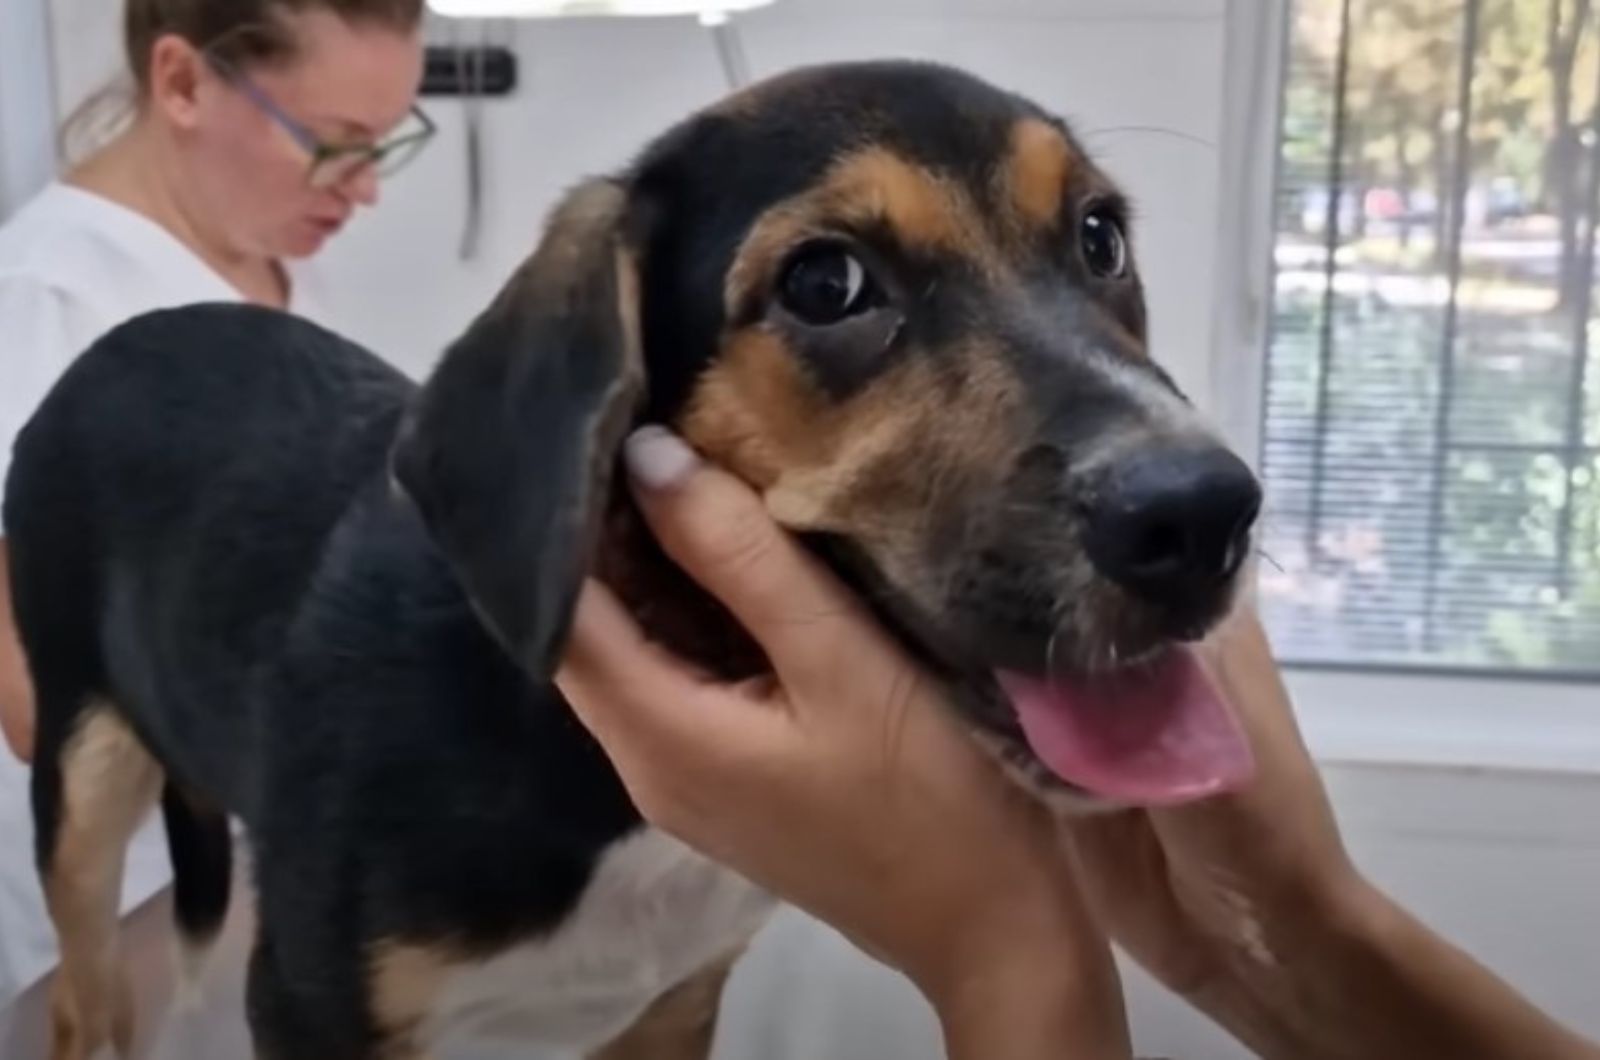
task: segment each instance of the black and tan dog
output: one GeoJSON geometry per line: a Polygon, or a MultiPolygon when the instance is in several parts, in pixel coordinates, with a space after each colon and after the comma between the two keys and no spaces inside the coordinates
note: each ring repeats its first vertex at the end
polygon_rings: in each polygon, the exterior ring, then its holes
{"type": "Polygon", "coordinates": [[[1230,607],[1260,498],[1257,486],[1146,355],[1143,298],[1125,236],[1125,201],[1060,122],[1029,102],[944,67],[878,62],[802,70],[756,87],[676,127],[620,176],[584,184],[555,212],[541,246],[419,389],[371,355],[314,326],[262,309],[214,305],[150,314],[113,331],[76,362],[21,435],[5,502],[17,613],[38,694],[37,856],[63,955],[54,1056],[73,1059],[129,1034],[114,967],[116,903],[124,843],[158,800],[171,838],[180,926],[192,941],[214,934],[227,904],[230,815],[247,826],[260,904],[247,1007],[260,1055],[288,1060],[419,1056],[441,1035],[468,1028],[610,1057],[702,1058],[726,968],[770,910],[768,897],[642,824],[610,766],[548,683],[584,573],[608,579],[661,641],[730,679],[760,672],[761,654],[658,553],[611,474],[620,438],[641,421],[664,422],[761,491],[771,512],[841,570],[939,677],[976,734],[1043,795],[1144,803],[1189,798],[1234,782],[1250,765],[1237,732],[1180,644],[1204,633],[1230,607]]]}

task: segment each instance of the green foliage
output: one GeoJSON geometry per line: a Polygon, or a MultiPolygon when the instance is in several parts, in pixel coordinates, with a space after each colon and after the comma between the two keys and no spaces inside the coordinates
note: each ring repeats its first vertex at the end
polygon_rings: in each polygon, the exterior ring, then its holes
{"type": "Polygon", "coordinates": [[[1351,0],[1339,278],[1331,303],[1333,352],[1324,380],[1319,362],[1324,306],[1320,245],[1332,148],[1342,0],[1297,0],[1283,131],[1279,280],[1267,390],[1266,469],[1270,495],[1266,550],[1284,568],[1267,608],[1304,657],[1600,672],[1600,320],[1593,315],[1600,296],[1572,301],[1573,256],[1587,225],[1582,193],[1598,154],[1584,138],[1600,102],[1600,0],[1481,0],[1468,132],[1468,204],[1453,343],[1447,343],[1443,256],[1459,116],[1464,0],[1351,0]],[[1579,312],[1590,314],[1578,446],[1569,445],[1579,312]],[[1324,478],[1312,482],[1317,456],[1324,478]]]}
{"type": "MultiPolygon", "coordinates": [[[[1349,139],[1361,148],[1356,164],[1367,183],[1423,187],[1442,195],[1437,176],[1452,150],[1458,103],[1464,6],[1460,0],[1353,0],[1348,96],[1349,139]]],[[[1476,177],[1510,177],[1530,199],[1541,194],[1545,160],[1555,140],[1553,79],[1560,75],[1572,93],[1571,120],[1581,122],[1593,107],[1600,46],[1591,9],[1583,25],[1574,24],[1578,0],[1482,0],[1472,96],[1472,168],[1476,177]],[[1560,10],[1564,39],[1551,40],[1552,14],[1560,10]],[[1577,41],[1572,69],[1561,68],[1564,48],[1577,41]]],[[[1291,58],[1295,74],[1287,102],[1286,159],[1309,165],[1325,163],[1331,144],[1332,91],[1338,58],[1340,0],[1298,0],[1291,58]]]]}

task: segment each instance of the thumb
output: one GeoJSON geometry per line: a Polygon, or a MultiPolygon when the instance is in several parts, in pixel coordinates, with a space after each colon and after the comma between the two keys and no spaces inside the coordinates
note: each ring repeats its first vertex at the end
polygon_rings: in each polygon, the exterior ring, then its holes
{"type": "Polygon", "coordinates": [[[686,444],[662,428],[644,427],[626,443],[625,455],[639,505],[663,549],[681,568],[721,602],[764,649],[784,684],[831,674],[847,641],[860,645],[859,606],[841,584],[772,520],[759,496],[737,478],[701,462],[686,444]]]}
{"type": "Polygon", "coordinates": [[[572,631],[555,677],[556,685],[582,723],[618,765],[630,785],[648,777],[662,760],[688,767],[694,757],[715,748],[738,753],[763,743],[770,731],[768,712],[706,681],[686,663],[650,641],[607,588],[593,581],[585,583],[575,609],[572,631]]]}

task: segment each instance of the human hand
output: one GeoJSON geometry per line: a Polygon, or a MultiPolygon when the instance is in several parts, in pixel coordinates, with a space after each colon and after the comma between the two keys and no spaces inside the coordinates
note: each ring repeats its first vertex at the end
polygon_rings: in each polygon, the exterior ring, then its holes
{"type": "Polygon", "coordinates": [[[1264,630],[1252,610],[1243,607],[1196,651],[1221,694],[1234,708],[1251,744],[1257,766],[1255,779],[1237,791],[1175,808],[1124,811],[1077,821],[1072,826],[1083,861],[1084,883],[1118,942],[1166,986],[1203,1005],[1214,994],[1232,989],[1240,975],[1266,970],[1297,943],[1283,935],[1306,925],[1325,925],[1357,913],[1370,891],[1347,856],[1324,786],[1301,737],[1264,630]]]}
{"type": "Polygon", "coordinates": [[[16,758],[24,763],[31,762],[34,742],[34,718],[30,699],[25,694],[25,687],[0,679],[0,717],[0,733],[7,747],[16,758]]]}
{"type": "Polygon", "coordinates": [[[1248,734],[1258,768],[1253,782],[1238,791],[1178,808],[1125,812],[1075,823],[1084,886],[1117,940],[1148,970],[1269,1060],[1350,1060],[1369,1057],[1448,1057],[1472,1060],[1600,1060],[1600,1049],[1573,1036],[1463,952],[1438,936],[1363,878],[1346,853],[1322,781],[1300,735],[1265,632],[1252,610],[1242,609],[1199,650],[1201,660],[1248,734]]]}
{"type": "Polygon", "coordinates": [[[628,443],[641,508],[667,553],[723,603],[762,646],[774,669],[773,677],[732,687],[711,682],[649,642],[608,591],[592,583],[584,591],[557,684],[603,745],[646,818],[840,930],[864,949],[909,975],[943,1017],[953,1056],[1127,1056],[1119,985],[1105,944],[1074,886],[1069,846],[1048,813],[1008,780],[961,729],[935,686],[832,577],[769,519],[759,498],[732,477],[699,464],[687,448],[662,432],[646,431],[628,443]]]}
{"type": "Polygon", "coordinates": [[[31,684],[22,647],[17,637],[10,600],[9,559],[4,539],[0,537],[0,734],[13,754],[25,763],[31,760],[34,745],[35,713],[31,684]]]}

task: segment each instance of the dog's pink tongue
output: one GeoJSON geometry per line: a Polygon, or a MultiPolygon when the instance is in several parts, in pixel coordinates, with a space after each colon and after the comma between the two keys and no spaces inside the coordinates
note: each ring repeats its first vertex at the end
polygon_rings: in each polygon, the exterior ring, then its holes
{"type": "Polygon", "coordinates": [[[1236,788],[1253,776],[1254,762],[1246,737],[1233,713],[1189,650],[1171,650],[1154,664],[1103,675],[1046,682],[1009,673],[999,674],[1033,752],[1058,777],[1099,797],[1140,805],[1167,805],[1189,801],[1236,788]]]}

